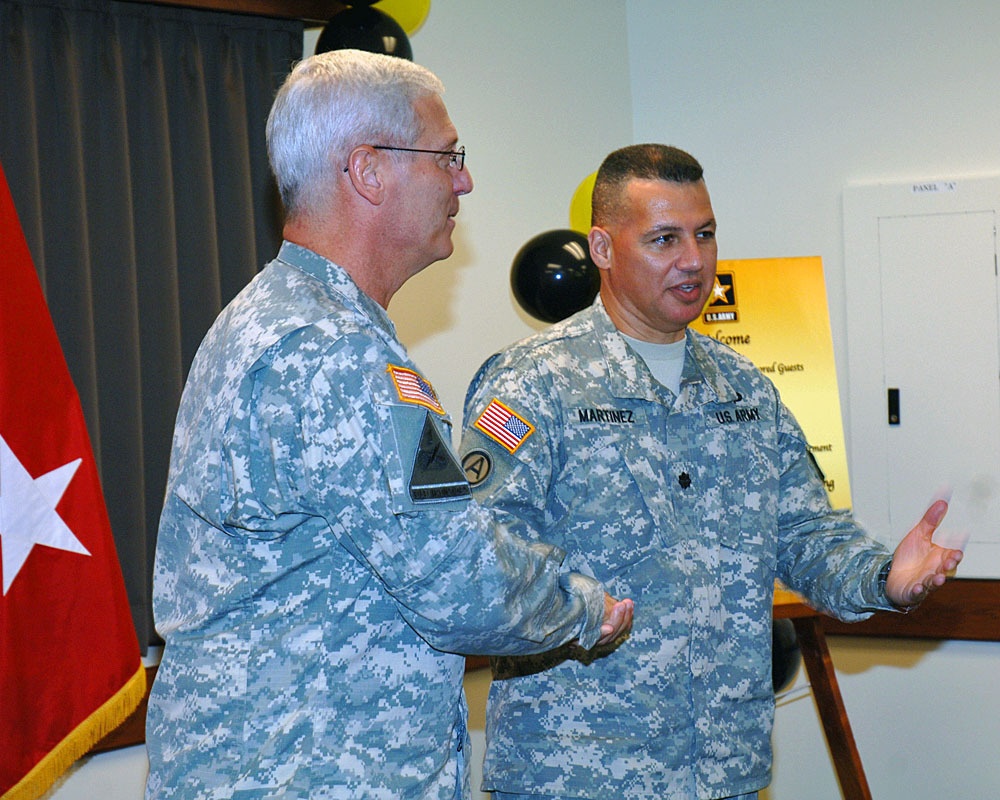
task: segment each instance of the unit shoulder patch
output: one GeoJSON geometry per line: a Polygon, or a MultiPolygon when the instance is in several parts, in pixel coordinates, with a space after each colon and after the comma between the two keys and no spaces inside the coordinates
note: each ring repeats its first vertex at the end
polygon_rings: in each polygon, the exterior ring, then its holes
{"type": "Polygon", "coordinates": [[[481,484],[488,478],[492,471],[492,460],[490,454],[485,450],[479,449],[475,449],[468,452],[462,459],[462,465],[465,476],[470,486],[475,487],[481,484]]]}
{"type": "Polygon", "coordinates": [[[413,465],[408,487],[411,500],[415,503],[432,503],[470,496],[471,492],[464,474],[452,452],[445,442],[432,417],[424,414],[424,423],[413,465]]]}

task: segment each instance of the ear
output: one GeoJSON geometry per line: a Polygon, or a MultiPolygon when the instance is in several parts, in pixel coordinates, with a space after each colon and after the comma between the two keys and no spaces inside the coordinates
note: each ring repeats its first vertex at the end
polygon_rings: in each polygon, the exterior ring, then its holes
{"type": "Polygon", "coordinates": [[[345,177],[350,181],[355,191],[373,205],[379,205],[384,201],[386,188],[380,172],[381,160],[378,151],[367,145],[356,147],[349,155],[345,177]]]}
{"type": "Polygon", "coordinates": [[[588,235],[588,240],[591,257],[597,267],[602,270],[610,269],[613,250],[613,244],[611,236],[609,232],[602,228],[596,227],[592,227],[588,235]]]}

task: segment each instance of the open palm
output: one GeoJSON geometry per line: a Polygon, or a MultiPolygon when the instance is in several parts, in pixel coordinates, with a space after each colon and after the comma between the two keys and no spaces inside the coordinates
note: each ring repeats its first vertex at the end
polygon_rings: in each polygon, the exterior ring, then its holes
{"type": "Polygon", "coordinates": [[[948,511],[948,503],[939,499],[931,505],[917,524],[901,541],[895,550],[892,567],[886,585],[887,596],[894,604],[902,608],[909,608],[918,604],[934,590],[944,584],[949,574],[956,569],[963,556],[962,550],[941,547],[932,542],[932,535],[948,511]]]}

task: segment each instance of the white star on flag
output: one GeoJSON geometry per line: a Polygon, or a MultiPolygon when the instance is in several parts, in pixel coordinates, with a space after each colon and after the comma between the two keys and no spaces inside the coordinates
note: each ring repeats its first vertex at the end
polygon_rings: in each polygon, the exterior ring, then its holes
{"type": "Polygon", "coordinates": [[[50,547],[89,556],[89,552],[77,538],[55,510],[82,460],[79,458],[34,479],[30,475],[0,435],[0,553],[3,575],[3,596],[7,592],[35,544],[41,544],[50,547]]]}

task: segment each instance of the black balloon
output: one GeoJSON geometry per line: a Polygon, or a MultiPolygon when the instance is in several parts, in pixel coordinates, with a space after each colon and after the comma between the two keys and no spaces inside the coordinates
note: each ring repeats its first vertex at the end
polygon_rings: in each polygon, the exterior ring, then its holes
{"type": "Polygon", "coordinates": [[[589,306],[598,292],[600,284],[599,271],[591,259],[586,236],[576,230],[558,229],[538,234],[523,245],[514,258],[511,269],[511,287],[516,300],[526,312],[537,319],[547,322],[557,322],[589,306]]]}
{"type": "Polygon", "coordinates": [[[343,49],[355,49],[399,57],[409,60],[413,59],[412,49],[406,32],[391,16],[378,9],[366,6],[344,8],[330,19],[318,38],[314,53],[343,49]]]}
{"type": "Polygon", "coordinates": [[[786,688],[794,679],[798,671],[801,661],[801,654],[793,622],[789,619],[774,619],[772,626],[772,679],[773,689],[776,694],[786,688]]]}

